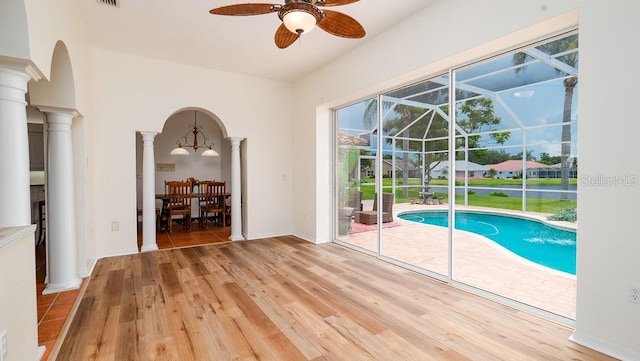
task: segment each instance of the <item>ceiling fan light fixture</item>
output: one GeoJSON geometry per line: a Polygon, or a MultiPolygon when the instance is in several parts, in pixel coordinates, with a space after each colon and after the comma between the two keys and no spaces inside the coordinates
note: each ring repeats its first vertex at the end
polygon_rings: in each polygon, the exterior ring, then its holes
{"type": "Polygon", "coordinates": [[[287,29],[293,33],[299,35],[312,31],[317,23],[322,19],[323,13],[315,6],[305,0],[301,0],[294,2],[289,2],[281,7],[278,11],[278,15],[287,29]]]}
{"type": "Polygon", "coordinates": [[[317,21],[316,17],[311,13],[303,9],[299,9],[290,11],[285,14],[282,19],[284,24],[287,29],[293,33],[298,34],[307,33],[311,31],[315,28],[317,21]]]}
{"type": "Polygon", "coordinates": [[[313,30],[316,25],[328,33],[339,37],[356,39],[364,37],[366,32],[362,25],[356,20],[350,16],[337,11],[321,9],[317,7],[330,7],[351,4],[360,0],[282,0],[285,4],[255,3],[233,4],[210,9],[209,13],[219,15],[241,16],[266,14],[276,12],[282,23],[277,28],[274,37],[275,45],[281,49],[287,48],[299,39],[303,33],[307,33],[313,30]]]}

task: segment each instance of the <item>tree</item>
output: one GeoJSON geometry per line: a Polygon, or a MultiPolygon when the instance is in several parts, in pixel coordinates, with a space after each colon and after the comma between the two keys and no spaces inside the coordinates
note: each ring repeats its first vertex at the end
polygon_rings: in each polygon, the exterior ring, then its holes
{"type": "MultiPolygon", "coordinates": [[[[409,162],[409,150],[421,154],[417,157],[420,162],[423,154],[425,158],[424,178],[427,188],[431,178],[431,172],[440,162],[448,160],[448,133],[449,121],[441,115],[449,113],[448,106],[442,106],[442,112],[398,103],[393,109],[394,115],[384,123],[384,132],[403,138],[399,146],[403,151],[403,169],[407,171],[409,162]],[[424,117],[422,121],[410,123],[431,111],[435,112],[432,117],[424,117]],[[436,139],[427,141],[422,149],[424,139],[436,139]],[[412,141],[408,139],[414,139],[420,141],[412,141]]],[[[474,98],[466,101],[457,108],[458,125],[468,134],[495,131],[497,125],[501,123],[501,118],[495,115],[493,101],[489,98],[474,98]]],[[[370,129],[377,119],[377,100],[372,98],[367,105],[363,122],[370,129]]],[[[481,135],[471,135],[466,137],[468,144],[464,144],[464,137],[457,137],[456,149],[481,146],[481,135]]],[[[490,137],[495,143],[502,144],[511,136],[509,132],[490,133],[490,137]]],[[[407,184],[408,171],[403,172],[403,184],[407,184]]],[[[403,188],[403,194],[408,193],[408,188],[403,188]]],[[[386,143],[391,143],[392,139],[388,138],[386,143]]],[[[390,102],[385,107],[390,109],[390,102]]]]}
{"type": "Polygon", "coordinates": [[[484,165],[489,164],[498,164],[511,159],[512,155],[503,150],[498,151],[489,149],[478,149],[480,150],[469,151],[469,161],[475,163],[484,165]]]}
{"type": "MultiPolygon", "coordinates": [[[[529,161],[536,161],[535,155],[534,157],[533,154],[533,150],[530,150],[526,152],[526,160],[529,161]]],[[[523,152],[521,152],[517,154],[510,157],[511,160],[522,160],[523,158],[523,152]]]]}
{"type": "MultiPolygon", "coordinates": [[[[495,130],[495,126],[499,125],[502,119],[494,114],[494,107],[492,99],[485,97],[467,100],[459,106],[459,115],[457,115],[457,124],[468,133],[472,134],[495,130]]],[[[510,132],[498,132],[489,134],[495,143],[502,144],[510,138],[510,132]]],[[[482,136],[478,135],[473,135],[468,137],[468,148],[477,148],[481,146],[480,141],[482,136]]]]}
{"type": "MultiPolygon", "coordinates": [[[[578,83],[578,76],[569,76],[563,80],[565,89],[564,96],[563,119],[563,123],[561,135],[561,189],[565,191],[569,189],[570,162],[571,140],[571,124],[572,102],[574,90],[578,83]]],[[[537,49],[547,54],[556,54],[567,53],[557,58],[559,60],[571,67],[576,68],[578,64],[578,52],[569,52],[567,51],[578,49],[578,35],[573,35],[538,46],[537,49]]],[[[524,52],[519,52],[513,55],[512,62],[515,65],[522,65],[531,60],[533,58],[524,52]]],[[[515,68],[515,73],[520,73],[526,71],[527,65],[515,68]]],[[[560,192],[560,200],[568,200],[568,192],[560,192]]],[[[561,74],[564,72],[556,68],[556,73],[561,74]]]]}
{"type": "Polygon", "coordinates": [[[540,159],[539,162],[543,164],[550,165],[561,163],[561,156],[551,156],[547,153],[543,151],[540,155],[540,159]]]}

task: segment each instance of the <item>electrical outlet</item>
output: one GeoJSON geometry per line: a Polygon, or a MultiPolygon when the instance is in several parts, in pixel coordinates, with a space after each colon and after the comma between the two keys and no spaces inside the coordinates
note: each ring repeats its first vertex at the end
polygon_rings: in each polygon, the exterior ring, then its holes
{"type": "Polygon", "coordinates": [[[640,287],[630,287],[629,290],[628,300],[631,302],[640,304],[640,287]]]}
{"type": "Polygon", "coordinates": [[[3,330],[0,334],[0,361],[2,361],[6,359],[8,350],[7,349],[7,330],[3,330]]]}

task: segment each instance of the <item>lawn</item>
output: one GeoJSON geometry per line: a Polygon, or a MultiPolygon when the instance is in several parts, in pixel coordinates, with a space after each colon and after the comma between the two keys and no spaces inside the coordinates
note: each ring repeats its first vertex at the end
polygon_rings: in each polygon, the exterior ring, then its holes
{"type": "MultiPolygon", "coordinates": [[[[509,197],[486,195],[468,194],[468,205],[475,206],[498,208],[503,209],[522,210],[522,199],[519,197],[509,197]]],[[[527,198],[527,211],[547,213],[555,213],[567,207],[576,207],[577,203],[575,200],[562,201],[551,199],[527,198]]],[[[408,203],[412,199],[421,199],[419,193],[421,189],[420,179],[416,178],[409,178],[409,185],[415,186],[408,189],[408,197],[402,195],[403,189],[397,188],[395,203],[408,203]]],[[[522,180],[504,179],[469,179],[469,186],[481,186],[522,185],[522,180]]],[[[527,181],[527,185],[535,185],[539,186],[552,185],[560,185],[560,179],[531,179],[527,181]]],[[[374,198],[375,190],[373,184],[361,184],[360,188],[363,192],[363,200],[370,200],[374,198]]],[[[383,178],[383,187],[386,187],[385,191],[389,191],[392,184],[392,180],[388,178],[383,178]]],[[[447,180],[432,180],[432,185],[447,186],[447,180]]],[[[456,195],[456,204],[460,205],[464,204],[464,200],[463,195],[456,195]]],[[[436,196],[441,197],[447,202],[448,198],[446,193],[436,193],[436,196]]],[[[373,182],[373,179],[363,179],[362,183],[373,182]]],[[[576,184],[576,179],[571,179],[569,184],[576,184]]],[[[457,185],[463,185],[463,181],[456,181],[457,185]]],[[[403,182],[399,179],[396,184],[400,185],[403,182]]]]}

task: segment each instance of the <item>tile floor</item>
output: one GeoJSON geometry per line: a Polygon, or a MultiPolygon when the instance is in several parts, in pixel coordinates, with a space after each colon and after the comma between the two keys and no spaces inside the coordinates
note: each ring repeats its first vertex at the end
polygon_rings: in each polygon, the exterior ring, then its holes
{"type": "MultiPolygon", "coordinates": [[[[41,360],[46,361],[63,329],[68,316],[82,287],[80,289],[44,295],[42,293],[46,286],[44,282],[46,274],[46,259],[44,243],[36,248],[36,282],[38,329],[38,345],[46,347],[41,360]]],[[[230,227],[222,227],[210,225],[206,228],[202,228],[194,222],[191,231],[187,231],[182,227],[176,224],[171,235],[165,232],[159,232],[156,237],[159,249],[166,249],[214,243],[227,242],[230,235],[230,227]]],[[[141,246],[142,232],[138,231],[138,246],[141,246]]]]}

